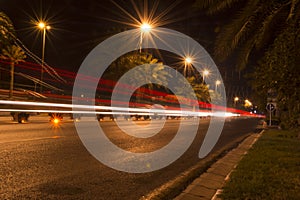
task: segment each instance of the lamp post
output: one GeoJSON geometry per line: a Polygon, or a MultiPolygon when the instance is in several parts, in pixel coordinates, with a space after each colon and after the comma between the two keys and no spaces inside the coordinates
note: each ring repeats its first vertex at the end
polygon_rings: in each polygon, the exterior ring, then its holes
{"type": "Polygon", "coordinates": [[[203,73],[203,85],[205,81],[205,76],[208,76],[209,75],[209,71],[208,70],[204,70],[203,73]]]}
{"type": "Polygon", "coordinates": [[[239,97],[235,97],[234,100],[234,102],[235,108],[238,101],[239,101],[239,97]]]}
{"type": "Polygon", "coordinates": [[[41,73],[40,82],[41,80],[40,87],[40,93],[42,93],[42,84],[43,78],[44,68],[43,70],[44,66],[44,58],[45,50],[46,34],[46,30],[49,30],[51,27],[45,23],[44,22],[40,22],[38,25],[39,29],[41,29],[43,31],[42,35],[43,33],[42,40],[42,58],[41,69],[41,73]]]}
{"type": "Polygon", "coordinates": [[[186,77],[186,69],[188,66],[188,65],[192,63],[192,58],[190,57],[186,57],[184,60],[184,77],[186,77]]]}
{"type": "Polygon", "coordinates": [[[141,32],[140,39],[140,53],[141,53],[143,38],[144,34],[149,33],[151,31],[152,27],[151,25],[147,23],[144,23],[140,25],[141,32]]]}
{"type": "Polygon", "coordinates": [[[218,85],[222,84],[221,83],[221,81],[220,80],[216,80],[215,85],[216,83],[215,90],[217,92],[218,85]]]}

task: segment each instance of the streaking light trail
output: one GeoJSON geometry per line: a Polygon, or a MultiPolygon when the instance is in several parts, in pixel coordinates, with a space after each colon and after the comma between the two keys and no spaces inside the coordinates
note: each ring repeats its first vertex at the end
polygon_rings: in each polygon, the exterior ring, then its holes
{"type": "Polygon", "coordinates": [[[0,112],[27,112],[47,113],[82,114],[93,114],[126,115],[148,115],[171,116],[180,116],[185,117],[189,116],[198,117],[210,116],[221,117],[244,116],[261,117],[260,115],[256,115],[245,112],[242,114],[222,111],[218,112],[211,112],[206,110],[197,112],[186,110],[159,109],[139,108],[114,107],[108,106],[100,106],[78,105],[53,103],[39,102],[16,101],[4,100],[0,100],[0,104],[8,105],[23,106],[28,107],[26,106],[35,107],[50,107],[53,109],[29,109],[25,108],[19,109],[10,109],[6,108],[0,109],[0,112]],[[65,108],[70,110],[58,110],[60,109],[55,110],[52,108],[65,108]],[[81,109],[83,110],[71,110],[73,108],[81,109]]]}

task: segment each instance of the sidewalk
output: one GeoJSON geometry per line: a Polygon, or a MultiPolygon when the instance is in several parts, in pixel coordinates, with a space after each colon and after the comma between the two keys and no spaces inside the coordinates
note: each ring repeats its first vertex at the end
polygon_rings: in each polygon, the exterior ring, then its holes
{"type": "Polygon", "coordinates": [[[247,152],[261,135],[261,134],[252,134],[248,137],[236,148],[232,150],[219,160],[215,163],[204,173],[198,178],[193,181],[181,194],[173,200],[206,200],[211,199],[218,200],[217,195],[220,191],[220,189],[224,185],[226,180],[229,176],[232,170],[236,167],[238,163],[247,152]]]}

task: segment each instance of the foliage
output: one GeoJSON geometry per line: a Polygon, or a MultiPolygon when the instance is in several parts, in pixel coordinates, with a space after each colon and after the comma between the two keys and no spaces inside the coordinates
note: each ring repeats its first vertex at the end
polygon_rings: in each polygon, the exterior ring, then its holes
{"type": "Polygon", "coordinates": [[[14,76],[14,66],[19,62],[23,61],[26,57],[25,52],[18,46],[14,45],[15,31],[12,23],[8,16],[4,13],[0,11],[0,53],[1,51],[0,57],[1,59],[5,59],[9,61],[10,63],[10,88],[9,97],[11,98],[13,94],[14,76]]]}
{"type": "MultiPolygon", "coordinates": [[[[145,68],[139,68],[134,71],[134,75],[128,78],[128,83],[135,85],[141,81],[145,82],[155,82],[158,84],[146,84],[141,88],[137,92],[139,97],[143,98],[143,93],[145,93],[145,89],[165,91],[165,92],[169,92],[167,87],[159,86],[164,83],[168,83],[170,79],[175,78],[171,76],[166,69],[166,67],[149,53],[143,53],[131,52],[122,56],[113,62],[105,72],[103,78],[115,81],[119,80],[125,73],[137,66],[141,65],[145,65],[145,68]]],[[[210,102],[210,95],[214,95],[214,98],[218,99],[220,97],[214,92],[209,91],[207,85],[203,84],[201,79],[197,76],[191,76],[187,78],[188,84],[190,84],[194,91],[198,100],[205,102],[210,102]]],[[[186,94],[186,83],[181,83],[181,81],[175,89],[178,95],[181,95],[186,98],[191,98],[190,94],[186,94]]]]}
{"type": "Polygon", "coordinates": [[[217,38],[215,48],[215,54],[221,61],[233,55],[237,55],[237,67],[241,69],[245,68],[252,52],[260,52],[262,60],[259,64],[252,76],[254,80],[252,84],[257,94],[262,110],[265,106],[269,91],[276,93],[277,103],[278,109],[280,113],[281,126],[286,128],[296,126],[300,111],[299,74],[299,25],[300,7],[299,0],[272,0],[268,1],[260,0],[226,0],[222,1],[216,0],[197,0],[195,6],[199,8],[208,8],[207,12],[211,14],[232,10],[238,13],[235,18],[228,24],[224,26],[217,38]],[[267,52],[263,51],[267,48],[267,52]]]}
{"type": "Polygon", "coordinates": [[[224,100],[224,96],[223,96],[218,92],[214,90],[210,90],[210,98],[213,99],[214,99],[214,104],[219,105],[223,105],[224,100]]]}
{"type": "Polygon", "coordinates": [[[161,63],[147,63],[143,65],[146,67],[138,68],[134,72],[134,76],[130,78],[129,83],[134,84],[140,82],[140,80],[144,80],[142,81],[149,84],[146,84],[146,85],[148,89],[152,89],[154,88],[154,84],[151,84],[151,82],[157,82],[156,87],[160,87],[157,85],[162,85],[166,82],[167,82],[171,75],[168,74],[167,71],[163,70],[165,69],[165,66],[161,63]]]}
{"type": "Polygon", "coordinates": [[[145,69],[144,67],[142,71],[140,68],[135,69],[133,76],[127,76],[127,82],[133,85],[137,85],[140,82],[146,83],[149,82],[149,84],[144,84],[142,88],[141,86],[138,91],[139,95],[137,95],[138,99],[143,98],[146,89],[155,89],[166,90],[168,89],[159,85],[167,81],[168,78],[171,78],[169,74],[165,70],[165,66],[155,58],[149,53],[139,52],[130,52],[120,57],[113,62],[104,73],[103,78],[108,80],[117,81],[127,72],[135,67],[145,65],[145,69]],[[158,84],[153,84],[152,82],[156,82],[158,84]]]}
{"type": "Polygon", "coordinates": [[[192,77],[188,77],[187,79],[190,84],[192,87],[199,101],[210,102],[210,94],[208,88],[209,87],[201,82],[200,84],[199,79],[197,82],[197,80],[193,75],[192,77]]]}
{"type": "Polygon", "coordinates": [[[113,62],[104,73],[103,78],[108,79],[115,81],[117,81],[123,75],[131,69],[137,66],[145,64],[154,64],[158,62],[158,60],[154,58],[153,57],[152,55],[148,53],[144,53],[130,52],[120,57],[113,62]]]}
{"type": "Polygon", "coordinates": [[[156,58],[148,63],[144,64],[142,68],[136,68],[136,70],[134,70],[133,76],[128,77],[128,82],[132,85],[137,85],[135,86],[141,85],[138,83],[146,83],[136,91],[138,95],[137,94],[137,99],[140,103],[144,96],[145,95],[149,95],[153,98],[152,90],[158,90],[158,89],[167,91],[167,87],[162,86],[163,84],[168,83],[171,76],[165,69],[165,67],[161,62],[157,63],[157,62],[156,58]],[[149,90],[144,90],[147,89],[149,90]]]}
{"type": "Polygon", "coordinates": [[[266,101],[269,90],[271,90],[276,94],[277,106],[281,114],[280,119],[285,127],[291,127],[297,125],[297,119],[300,118],[300,84],[299,67],[300,55],[299,51],[300,43],[300,27],[299,21],[290,21],[288,27],[277,38],[274,43],[259,64],[252,76],[254,81],[253,81],[252,85],[258,96],[263,97],[262,99],[266,101]]]}
{"type": "MultiPolygon", "coordinates": [[[[44,71],[57,80],[61,82],[65,82],[65,80],[60,77],[56,71],[45,62],[29,50],[16,36],[15,30],[12,22],[6,14],[2,12],[0,12],[0,50],[1,54],[0,57],[11,60],[13,63],[13,65],[20,61],[18,59],[20,56],[22,61],[25,57],[25,53],[34,60],[38,63],[41,64],[43,63],[43,67],[44,71]],[[6,55],[3,54],[6,52],[6,55]]],[[[35,83],[39,83],[44,86],[51,89],[59,90],[61,90],[57,88],[40,80],[37,78],[24,74],[18,74],[18,75],[35,82],[35,83]]],[[[11,70],[12,68],[12,64],[10,64],[11,70]]],[[[10,72],[14,72],[14,70],[12,71],[10,72]]],[[[12,86],[12,82],[10,85],[12,86]]],[[[11,77],[13,77],[12,74],[11,77]]]]}
{"type": "MultiPolygon", "coordinates": [[[[163,69],[165,69],[164,65],[155,58],[150,54],[148,53],[143,53],[131,52],[129,53],[124,55],[119,58],[113,62],[105,72],[103,78],[109,79],[115,81],[116,81],[120,78],[127,72],[137,66],[146,65],[148,65],[144,71],[135,70],[134,72],[134,76],[130,78],[129,82],[133,84],[135,82],[142,80],[145,82],[151,81],[147,79],[155,79],[155,81],[159,84],[161,84],[166,81],[168,76],[171,76],[163,69]]],[[[146,88],[150,89],[153,89],[154,84],[147,84],[146,88]]]]}
{"type": "Polygon", "coordinates": [[[0,13],[0,50],[4,48],[7,45],[11,44],[13,39],[14,34],[15,36],[15,31],[13,25],[11,21],[5,13],[1,12],[0,13]]]}
{"type": "Polygon", "coordinates": [[[300,187],[300,173],[299,169],[300,159],[300,140],[297,138],[300,130],[285,131],[281,130],[270,130],[265,132],[248,153],[241,161],[231,175],[227,184],[226,184],[220,197],[222,199],[299,199],[300,195],[299,191],[300,187]]]}
{"type": "Polygon", "coordinates": [[[24,60],[26,57],[25,53],[20,47],[15,45],[10,45],[12,46],[6,46],[6,48],[2,49],[2,54],[0,57],[4,58],[5,59],[9,60],[11,69],[10,72],[11,76],[10,83],[10,92],[9,94],[10,98],[11,98],[13,94],[14,76],[14,66],[19,62],[24,61],[24,60]]]}
{"type": "Polygon", "coordinates": [[[19,62],[23,61],[26,57],[25,52],[20,47],[15,45],[10,45],[12,46],[6,46],[6,47],[2,49],[2,57],[5,59],[7,59],[11,62],[15,64],[17,64],[19,62]]]}
{"type": "Polygon", "coordinates": [[[277,35],[280,34],[287,24],[285,23],[291,19],[298,20],[300,13],[299,4],[299,0],[246,0],[248,1],[240,0],[197,0],[195,4],[196,8],[207,9],[208,14],[215,14],[224,11],[228,11],[237,13],[234,19],[222,28],[216,39],[215,46],[215,56],[221,61],[223,61],[230,56],[234,54],[237,62],[237,68],[241,69],[245,68],[252,53],[269,45],[273,42],[277,35]]]}
{"type": "Polygon", "coordinates": [[[180,83],[179,82],[178,87],[175,88],[177,92],[177,94],[181,95],[187,98],[191,98],[192,96],[192,94],[187,94],[186,88],[187,88],[186,84],[188,84],[193,88],[193,92],[196,96],[199,101],[208,102],[210,102],[210,94],[207,85],[206,85],[201,82],[199,82],[199,78],[198,80],[195,76],[190,76],[186,78],[187,80],[187,82],[180,83]]]}

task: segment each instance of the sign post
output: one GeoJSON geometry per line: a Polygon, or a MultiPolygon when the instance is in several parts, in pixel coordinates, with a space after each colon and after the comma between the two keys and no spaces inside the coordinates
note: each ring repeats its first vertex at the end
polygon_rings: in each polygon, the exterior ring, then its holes
{"type": "Polygon", "coordinates": [[[271,126],[271,121],[272,113],[275,109],[275,105],[271,103],[267,103],[266,109],[268,110],[270,114],[269,119],[269,126],[271,126]]]}

